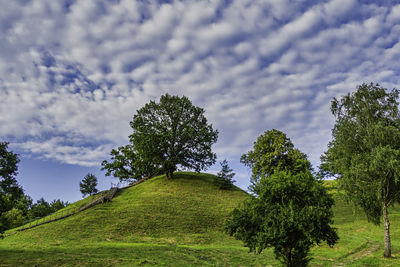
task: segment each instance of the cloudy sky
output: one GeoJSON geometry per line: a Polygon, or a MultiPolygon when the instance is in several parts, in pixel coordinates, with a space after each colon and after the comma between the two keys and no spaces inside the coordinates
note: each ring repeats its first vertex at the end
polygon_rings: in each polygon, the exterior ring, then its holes
{"type": "MultiPolygon", "coordinates": [[[[112,148],[127,144],[130,131],[129,122],[136,111],[150,100],[156,100],[164,93],[188,96],[195,105],[205,108],[207,118],[220,133],[218,143],[213,147],[220,161],[227,158],[236,173],[237,184],[245,189],[248,183],[249,171],[239,163],[240,155],[247,152],[259,134],[274,128],[284,131],[298,148],[308,155],[314,166],[318,165],[320,156],[330,139],[333,119],[329,109],[332,98],[354,91],[360,83],[376,82],[389,89],[400,86],[400,1],[357,1],[353,0],[305,1],[274,0],[206,1],[142,1],[54,0],[16,1],[0,0],[0,141],[10,141],[10,148],[19,154],[21,160],[18,180],[28,194],[37,199],[42,196],[49,200],[57,198],[70,201],[80,199],[79,182],[87,172],[92,172],[99,178],[100,190],[109,187],[111,180],[100,171],[100,162],[107,158],[112,148]]],[[[218,171],[220,166],[216,165],[208,171],[218,171]]]]}

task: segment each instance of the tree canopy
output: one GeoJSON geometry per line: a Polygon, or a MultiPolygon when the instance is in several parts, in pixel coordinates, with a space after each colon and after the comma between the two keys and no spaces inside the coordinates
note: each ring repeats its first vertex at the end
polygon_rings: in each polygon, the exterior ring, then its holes
{"type": "Polygon", "coordinates": [[[311,172],[311,165],[304,154],[295,148],[285,134],[277,130],[271,130],[260,136],[255,144],[254,151],[245,155],[252,160],[253,174],[257,174],[257,179],[253,186],[256,195],[233,211],[230,218],[227,222],[227,231],[237,239],[242,240],[246,246],[256,253],[261,253],[265,248],[273,247],[276,258],[280,259],[286,266],[306,266],[310,259],[308,255],[311,246],[325,241],[332,247],[338,239],[337,231],[329,225],[333,223],[332,208],[334,201],[320,180],[315,179],[311,172]]]}
{"type": "Polygon", "coordinates": [[[241,156],[241,162],[252,170],[252,175],[250,180],[251,184],[249,189],[253,192],[257,194],[256,186],[262,176],[268,177],[278,171],[288,171],[294,174],[306,171],[311,169],[311,165],[307,158],[307,156],[293,146],[291,140],[287,137],[285,133],[275,129],[272,129],[259,136],[254,144],[253,150],[250,150],[248,153],[241,156]]]}
{"type": "Polygon", "coordinates": [[[235,175],[236,174],[232,171],[234,170],[230,168],[226,159],[225,159],[221,162],[220,163],[221,167],[221,171],[217,173],[217,176],[215,182],[221,190],[222,189],[229,189],[233,188],[233,183],[236,182],[233,178],[235,175]]]}
{"type": "Polygon", "coordinates": [[[36,203],[31,206],[28,213],[29,219],[36,219],[44,217],[58,210],[65,208],[68,204],[68,202],[61,201],[60,199],[54,200],[50,203],[48,203],[43,197],[36,201],[36,203]]]}
{"type": "Polygon", "coordinates": [[[385,238],[385,257],[391,257],[390,230],[388,207],[400,199],[400,119],[397,100],[400,92],[395,89],[389,92],[384,88],[371,83],[358,86],[356,92],[347,94],[339,99],[334,98],[331,104],[331,111],[335,118],[335,124],[332,130],[332,141],[328,144],[328,149],[321,157],[321,170],[327,175],[336,175],[341,186],[352,201],[363,208],[369,221],[375,224],[379,224],[383,215],[385,238]]]}
{"type": "Polygon", "coordinates": [[[130,124],[134,132],[129,136],[130,144],[112,151],[113,161],[110,163],[106,161],[103,162],[103,169],[106,169],[118,177],[128,177],[137,178],[142,176],[146,176],[161,172],[166,174],[168,178],[172,177],[173,172],[177,170],[178,166],[185,169],[193,169],[197,171],[203,170],[215,163],[216,156],[212,151],[211,146],[217,141],[218,131],[212,129],[212,125],[208,124],[204,113],[204,109],[194,106],[187,97],[172,96],[168,94],[162,95],[159,102],[151,101],[142,108],[138,110],[130,124]]]}
{"type": "Polygon", "coordinates": [[[84,197],[87,195],[91,195],[97,193],[98,191],[96,187],[97,185],[97,177],[94,175],[90,173],[88,173],[83,179],[80,183],[80,191],[84,197]]]}
{"type": "Polygon", "coordinates": [[[153,162],[144,160],[142,156],[143,155],[139,155],[132,144],[127,144],[129,145],[119,147],[116,149],[112,149],[111,154],[111,161],[104,160],[102,163],[102,170],[106,170],[106,176],[112,175],[115,177],[119,178],[120,181],[129,181],[133,179],[135,180],[139,179],[143,177],[150,177],[154,175],[159,173],[161,166],[153,163],[153,162]]]}
{"type": "Polygon", "coordinates": [[[30,203],[30,198],[25,195],[22,188],[18,184],[16,177],[18,170],[18,166],[19,160],[18,155],[8,150],[8,142],[0,142],[0,233],[7,229],[11,227],[10,216],[7,216],[7,212],[11,211],[13,209],[19,209],[19,212],[26,213],[27,210],[30,203]]]}

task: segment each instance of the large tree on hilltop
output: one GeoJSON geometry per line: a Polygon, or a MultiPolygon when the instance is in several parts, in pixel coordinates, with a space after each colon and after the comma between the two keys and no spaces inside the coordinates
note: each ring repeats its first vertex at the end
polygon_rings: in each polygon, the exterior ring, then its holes
{"type": "Polygon", "coordinates": [[[248,153],[241,156],[241,162],[248,167],[252,169],[252,175],[250,179],[251,184],[249,188],[252,192],[257,194],[256,187],[261,177],[268,177],[278,171],[285,171],[290,172],[293,174],[306,171],[311,171],[311,165],[307,158],[307,156],[294,147],[292,143],[285,133],[275,129],[272,129],[259,136],[254,144],[253,150],[250,150],[248,153]]]}
{"type": "Polygon", "coordinates": [[[203,170],[215,163],[216,155],[212,152],[211,147],[217,140],[218,135],[218,131],[212,129],[212,125],[208,124],[204,114],[204,109],[194,106],[187,97],[172,96],[168,94],[161,96],[159,103],[151,101],[142,108],[138,110],[130,124],[134,132],[129,136],[131,144],[127,146],[121,147],[113,151],[112,155],[116,160],[110,163],[103,161],[103,168],[122,176],[132,176],[133,179],[138,177],[161,172],[166,174],[168,178],[172,177],[173,173],[179,166],[185,169],[193,169],[197,171],[203,170]]]}
{"type": "Polygon", "coordinates": [[[331,104],[331,110],[336,119],[332,134],[333,140],[329,143],[327,151],[321,157],[321,169],[325,174],[337,176],[339,183],[351,200],[363,208],[369,221],[378,225],[383,215],[384,229],[384,257],[391,257],[390,226],[388,212],[388,207],[400,199],[400,118],[398,103],[399,90],[393,89],[390,93],[376,83],[358,85],[356,92],[347,94],[339,99],[334,98],[331,104]]]}

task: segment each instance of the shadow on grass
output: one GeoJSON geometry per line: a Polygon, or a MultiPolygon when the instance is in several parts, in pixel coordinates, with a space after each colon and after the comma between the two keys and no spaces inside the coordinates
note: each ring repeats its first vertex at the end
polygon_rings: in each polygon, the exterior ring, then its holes
{"type": "Polygon", "coordinates": [[[271,264],[271,258],[268,256],[248,254],[247,252],[228,249],[201,249],[165,245],[131,244],[123,245],[115,244],[105,245],[101,245],[90,247],[47,247],[42,249],[37,247],[20,249],[11,249],[0,246],[0,266],[122,266],[209,266],[263,266],[271,264]]]}

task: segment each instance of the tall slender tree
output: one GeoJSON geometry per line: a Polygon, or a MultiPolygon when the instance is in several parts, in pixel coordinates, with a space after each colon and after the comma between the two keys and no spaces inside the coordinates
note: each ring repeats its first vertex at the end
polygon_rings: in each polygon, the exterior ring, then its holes
{"type": "Polygon", "coordinates": [[[334,98],[331,104],[331,110],[336,119],[332,134],[333,140],[328,144],[328,149],[321,157],[321,171],[327,175],[336,175],[341,186],[352,201],[363,208],[369,221],[379,225],[383,216],[384,234],[384,257],[391,257],[390,225],[388,208],[400,199],[400,116],[398,105],[399,90],[394,89],[389,92],[383,87],[371,83],[358,86],[356,92],[347,94],[339,99],[334,98]]]}

